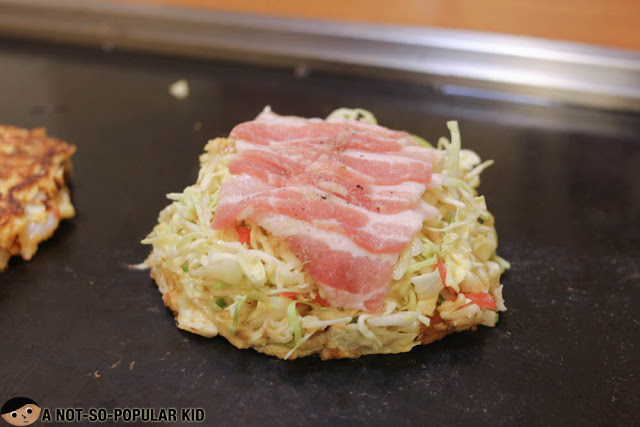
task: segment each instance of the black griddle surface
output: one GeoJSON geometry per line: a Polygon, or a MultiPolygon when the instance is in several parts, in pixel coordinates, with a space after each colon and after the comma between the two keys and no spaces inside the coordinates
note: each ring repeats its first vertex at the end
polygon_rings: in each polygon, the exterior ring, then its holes
{"type": "Polygon", "coordinates": [[[556,107],[526,106],[448,96],[417,86],[314,74],[300,80],[290,71],[48,45],[0,39],[0,122],[26,127],[45,126],[50,134],[76,144],[72,195],[78,217],[63,223],[52,239],[43,244],[31,262],[13,259],[7,272],[0,274],[0,322],[3,332],[0,372],[0,400],[26,395],[47,408],[74,407],[203,407],[208,425],[638,425],[640,357],[638,334],[640,290],[640,117],[556,107]],[[222,338],[206,339],[177,329],[148,273],[126,268],[143,260],[150,249],[138,243],[154,226],[159,210],[168,203],[164,193],[180,191],[196,179],[199,156],[208,138],[227,135],[235,124],[251,119],[268,103],[279,113],[321,117],[340,105],[370,108],[384,125],[413,132],[434,141],[447,134],[446,119],[460,120],[463,144],[497,163],[484,174],[481,190],[497,220],[501,255],[512,262],[512,269],[503,278],[507,308],[496,328],[458,334],[406,354],[365,356],[359,359],[323,362],[314,357],[287,362],[246,350],[237,350],[222,338]],[[191,95],[183,101],[168,95],[168,85],[182,77],[190,81],[191,95]]]}

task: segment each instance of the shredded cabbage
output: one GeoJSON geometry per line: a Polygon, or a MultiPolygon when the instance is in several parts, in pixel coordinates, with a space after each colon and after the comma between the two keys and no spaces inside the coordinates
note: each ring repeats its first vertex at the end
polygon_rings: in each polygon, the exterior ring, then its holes
{"type": "Polygon", "coordinates": [[[355,120],[373,124],[377,124],[377,120],[373,114],[367,110],[359,108],[352,109],[348,108],[340,108],[334,111],[325,119],[329,121],[337,119],[355,120]]]}
{"type": "Polygon", "coordinates": [[[237,329],[238,324],[239,320],[239,314],[243,304],[249,296],[250,295],[243,295],[235,304],[235,306],[233,320],[232,324],[230,328],[230,331],[233,335],[237,329]]]}
{"type": "Polygon", "coordinates": [[[300,341],[302,336],[301,327],[298,317],[297,306],[298,302],[293,300],[288,306],[287,311],[287,315],[289,326],[292,329],[296,346],[300,341]]]}
{"type": "Polygon", "coordinates": [[[413,138],[422,146],[428,148],[433,148],[433,147],[428,141],[421,137],[417,135],[412,135],[413,138]]]}

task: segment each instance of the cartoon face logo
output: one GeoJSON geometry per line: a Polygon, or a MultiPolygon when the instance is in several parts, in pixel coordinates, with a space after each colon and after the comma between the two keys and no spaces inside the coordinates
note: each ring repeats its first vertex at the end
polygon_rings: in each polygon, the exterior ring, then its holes
{"type": "Polygon", "coordinates": [[[25,426],[30,425],[36,421],[37,421],[40,415],[41,409],[36,403],[36,402],[28,398],[22,397],[15,397],[6,402],[2,407],[1,412],[2,418],[8,423],[15,426],[25,426]]]}

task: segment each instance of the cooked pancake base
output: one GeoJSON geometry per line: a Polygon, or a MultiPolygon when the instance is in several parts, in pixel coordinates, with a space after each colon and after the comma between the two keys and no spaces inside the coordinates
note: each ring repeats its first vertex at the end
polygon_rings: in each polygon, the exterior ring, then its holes
{"type": "Polygon", "coordinates": [[[75,146],[46,135],[46,131],[41,128],[30,130],[9,126],[0,125],[0,272],[6,268],[10,257],[17,255],[28,261],[36,253],[39,243],[51,237],[61,220],[71,218],[76,214],[70,199],[69,190],[65,184],[65,180],[72,172],[70,159],[75,151],[75,146]]]}

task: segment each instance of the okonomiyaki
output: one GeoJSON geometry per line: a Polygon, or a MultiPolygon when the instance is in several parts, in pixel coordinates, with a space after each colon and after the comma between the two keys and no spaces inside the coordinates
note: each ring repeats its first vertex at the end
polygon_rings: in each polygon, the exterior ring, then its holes
{"type": "Polygon", "coordinates": [[[420,137],[379,126],[371,113],[358,109],[338,109],[325,120],[278,115],[267,108],[254,120],[237,125],[227,138],[215,138],[206,145],[197,182],[180,193],[167,195],[173,202],[159,214],[158,224],[143,242],[154,247],[145,262],[163,295],[163,302],[174,311],[178,327],[208,337],[221,335],[238,348],[249,348],[287,360],[318,353],[322,359],[353,358],[367,354],[405,352],[458,331],[497,324],[499,312],[505,310],[500,277],[509,264],[496,254],[497,238],[493,217],[477,190],[480,173],[492,163],[461,147],[457,122],[447,122],[452,139],[441,138],[435,147],[420,137]]]}
{"type": "Polygon", "coordinates": [[[61,220],[73,217],[75,213],[65,181],[71,173],[71,157],[75,151],[75,146],[46,135],[46,131],[42,128],[30,130],[11,126],[0,125],[0,272],[6,268],[10,257],[19,255],[26,260],[30,260],[36,252],[39,243],[51,237],[61,220]]]}

